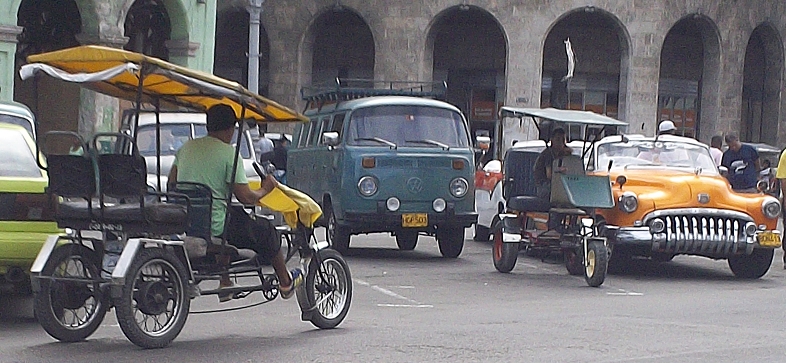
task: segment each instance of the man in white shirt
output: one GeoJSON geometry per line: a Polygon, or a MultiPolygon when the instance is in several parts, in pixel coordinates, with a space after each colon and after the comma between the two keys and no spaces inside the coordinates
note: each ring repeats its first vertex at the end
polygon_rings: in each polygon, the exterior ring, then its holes
{"type": "Polygon", "coordinates": [[[721,150],[723,139],[721,135],[712,136],[710,146],[710,153],[712,158],[716,165],[716,166],[720,166],[723,153],[723,151],[721,150]]]}

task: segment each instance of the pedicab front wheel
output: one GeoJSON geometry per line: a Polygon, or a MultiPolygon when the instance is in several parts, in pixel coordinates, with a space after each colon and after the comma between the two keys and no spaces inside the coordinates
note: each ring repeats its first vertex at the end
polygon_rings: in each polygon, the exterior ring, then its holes
{"type": "Polygon", "coordinates": [[[319,251],[320,259],[314,258],[310,261],[304,283],[297,291],[297,298],[303,314],[304,320],[308,320],[315,326],[321,329],[332,329],[339,325],[347,315],[350,306],[352,295],[352,282],[349,268],[342,255],[333,249],[324,249],[319,251]]]}
{"type": "Polygon", "coordinates": [[[101,290],[99,285],[100,281],[101,262],[98,253],[82,245],[69,243],[55,249],[50,256],[42,271],[40,282],[40,290],[34,295],[34,304],[35,316],[41,325],[48,334],[58,340],[66,342],[77,342],[85,339],[95,332],[102,322],[108,308],[107,300],[101,290]]]}
{"type": "Polygon", "coordinates": [[[607,246],[604,239],[592,238],[587,241],[587,250],[585,268],[585,280],[588,285],[594,287],[599,287],[605,280],[607,269],[609,255],[607,246]]]}
{"type": "Polygon", "coordinates": [[[143,348],[159,348],[167,346],[180,332],[185,324],[190,307],[190,299],[187,293],[188,283],[188,273],[180,260],[171,252],[162,248],[146,248],[141,250],[129,267],[126,282],[122,289],[122,295],[116,303],[116,316],[122,331],[131,342],[143,348]]]}

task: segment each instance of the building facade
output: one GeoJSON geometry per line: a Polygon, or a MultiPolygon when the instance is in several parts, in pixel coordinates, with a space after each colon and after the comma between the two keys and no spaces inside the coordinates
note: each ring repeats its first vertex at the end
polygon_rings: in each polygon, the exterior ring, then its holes
{"type": "MultiPolygon", "coordinates": [[[[500,132],[496,109],[501,105],[583,109],[611,115],[629,123],[628,132],[653,134],[659,120],[673,119],[683,134],[707,142],[715,134],[738,132],[744,141],[763,142],[783,147],[786,142],[784,83],[786,3],[780,0],[428,0],[317,0],[291,1],[267,0],[262,4],[258,92],[291,107],[302,107],[301,87],[334,82],[335,78],[371,78],[383,81],[444,81],[449,85],[445,98],[465,111],[475,134],[500,132]],[[575,58],[573,77],[569,77],[566,44],[569,40],[575,58]]],[[[245,84],[248,78],[249,0],[12,0],[9,13],[0,14],[0,66],[5,70],[0,90],[1,98],[26,101],[37,98],[35,110],[46,115],[40,94],[52,86],[38,83],[36,93],[19,86],[5,73],[11,70],[10,61],[28,39],[22,36],[29,21],[22,21],[28,9],[72,2],[78,10],[79,27],[72,38],[57,38],[54,43],[107,44],[167,57],[169,61],[210,72],[245,84]],[[165,14],[144,25],[128,19],[141,5],[165,14]],[[138,28],[153,29],[143,34],[161,34],[140,40],[138,28]]],[[[117,115],[110,115],[82,91],[79,115],[83,126],[104,125],[117,115]]],[[[59,11],[74,19],[73,11],[59,11]]]]}

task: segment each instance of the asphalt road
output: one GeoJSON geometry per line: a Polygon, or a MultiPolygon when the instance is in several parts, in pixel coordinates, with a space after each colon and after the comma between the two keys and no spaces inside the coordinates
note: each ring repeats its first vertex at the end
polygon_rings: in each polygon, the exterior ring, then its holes
{"type": "MultiPolygon", "coordinates": [[[[110,312],[99,330],[84,343],[62,344],[51,339],[32,318],[29,299],[0,298],[0,362],[435,362],[780,362],[786,360],[786,315],[783,311],[786,298],[786,275],[778,249],[771,271],[760,280],[740,280],[733,277],[725,261],[679,256],[669,263],[645,263],[630,271],[608,276],[602,288],[587,287],[582,277],[569,276],[561,263],[521,256],[512,274],[497,273],[491,261],[490,243],[471,242],[468,228],[465,249],[458,260],[441,259],[434,238],[421,237],[416,251],[399,252],[393,239],[384,235],[356,236],[347,257],[354,281],[354,296],[348,318],[336,329],[323,332],[300,320],[296,301],[277,300],[263,306],[221,314],[191,314],[181,335],[166,349],[142,350],[126,340],[110,312]]],[[[253,297],[219,305],[215,296],[194,299],[191,312],[254,303],[261,298],[253,297]]]]}

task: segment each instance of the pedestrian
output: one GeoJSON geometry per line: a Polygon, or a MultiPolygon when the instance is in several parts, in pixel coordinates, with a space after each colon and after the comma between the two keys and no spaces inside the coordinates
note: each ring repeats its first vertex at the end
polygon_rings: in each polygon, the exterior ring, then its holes
{"type": "Polygon", "coordinates": [[[676,129],[674,122],[670,120],[664,120],[659,124],[657,136],[664,135],[675,135],[676,129]]]}
{"type": "Polygon", "coordinates": [[[716,166],[720,166],[722,158],[723,152],[721,149],[722,145],[723,139],[721,135],[712,136],[710,146],[710,153],[713,160],[716,166]]]}
{"type": "Polygon", "coordinates": [[[728,148],[722,155],[721,165],[729,169],[726,176],[734,191],[742,193],[758,193],[756,186],[760,169],[759,156],[756,150],[749,145],[742,144],[735,133],[728,133],[724,138],[728,148]]]}
{"type": "Polygon", "coordinates": [[[260,129],[259,138],[254,145],[256,155],[259,162],[270,161],[273,156],[274,145],[272,140],[266,137],[264,133],[260,129]]]}
{"type": "MultiPolygon", "coordinates": [[[[779,161],[777,169],[776,176],[780,184],[780,190],[781,192],[779,198],[781,200],[782,210],[781,214],[782,220],[782,224],[786,230],[786,208],[783,207],[784,203],[784,196],[783,191],[786,190],[786,148],[784,148],[780,155],[779,161]]],[[[786,243],[782,247],[784,251],[783,260],[784,265],[784,269],[786,269],[786,243]]]]}

